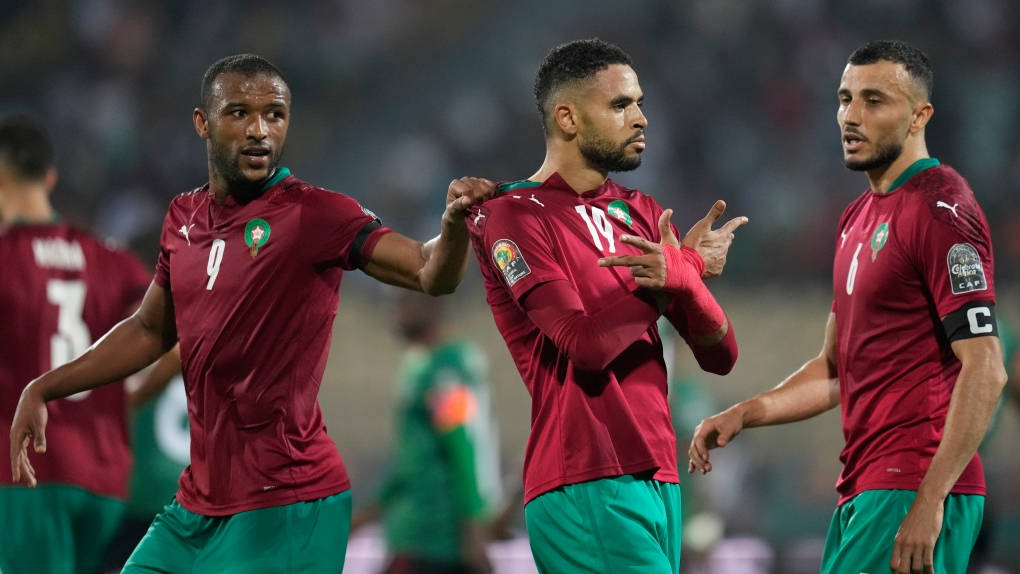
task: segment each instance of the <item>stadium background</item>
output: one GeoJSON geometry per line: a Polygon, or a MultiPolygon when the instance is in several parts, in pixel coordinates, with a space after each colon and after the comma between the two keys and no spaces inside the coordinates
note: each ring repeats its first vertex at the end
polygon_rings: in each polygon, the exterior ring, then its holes
{"type": "MultiPolygon", "coordinates": [[[[731,214],[749,215],[752,223],[738,233],[724,277],[711,283],[737,329],[742,356],[731,376],[698,376],[718,407],[773,385],[818,350],[828,307],[834,228],[843,207],[867,187],[863,175],[847,172],[840,161],[835,91],[848,52],[871,38],[902,38],[926,50],[935,65],[934,119],[928,130],[929,150],[968,178],[989,219],[995,240],[1000,318],[1020,327],[1020,201],[1020,5],[1009,0],[879,1],[764,0],[505,2],[383,0],[282,3],[88,0],[77,2],[0,2],[0,113],[27,111],[43,117],[56,137],[61,178],[53,201],[64,217],[132,246],[143,259],[154,262],[162,216],[170,197],[206,181],[205,150],[190,121],[205,66],[225,55],[249,50],[267,57],[283,69],[293,93],[293,114],[284,163],[305,180],[351,194],[403,233],[425,239],[436,232],[446,185],[454,176],[477,175],[506,181],[528,176],[543,159],[541,133],[530,90],[537,64],[553,44],[594,35],[618,43],[632,54],[646,97],[649,145],[641,169],[618,178],[678,210],[674,220],[683,230],[701,216],[716,197],[728,200],[731,214]]],[[[841,437],[837,412],[801,424],[748,432],[719,455],[712,476],[695,478],[699,506],[723,517],[727,537],[757,536],[772,549],[774,572],[798,572],[798,556],[814,554],[832,511],[841,437]]],[[[347,275],[331,358],[320,396],[329,428],[349,466],[356,492],[368,493],[383,465],[390,438],[389,406],[398,345],[387,324],[386,291],[358,274],[347,275]]],[[[529,415],[528,398],[490,317],[474,271],[448,305],[461,335],[481,342],[489,353],[503,466],[510,490],[518,479],[529,415]]],[[[993,557],[999,565],[1020,565],[1020,465],[1013,437],[1020,433],[1020,409],[1007,407],[984,456],[991,497],[999,518],[993,557]]],[[[2,281],[17,280],[17,270],[4,269],[2,281]]]]}

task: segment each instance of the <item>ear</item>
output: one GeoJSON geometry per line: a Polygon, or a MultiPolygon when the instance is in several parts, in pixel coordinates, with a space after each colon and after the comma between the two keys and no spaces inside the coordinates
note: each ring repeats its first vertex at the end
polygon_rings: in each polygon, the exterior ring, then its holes
{"type": "Polygon", "coordinates": [[[209,139],[208,122],[208,118],[206,112],[200,108],[196,107],[193,112],[193,120],[196,131],[201,138],[206,139],[209,139]]]}
{"type": "Polygon", "coordinates": [[[932,104],[928,100],[915,105],[915,108],[911,120],[910,133],[913,134],[923,131],[926,125],[930,120],[934,112],[932,104]]]}
{"type": "Polygon", "coordinates": [[[48,192],[52,191],[55,187],[57,183],[58,179],[58,175],[57,171],[55,167],[50,167],[46,172],[44,178],[44,182],[45,188],[48,192]]]}
{"type": "Polygon", "coordinates": [[[568,136],[575,136],[578,130],[578,119],[579,121],[578,111],[573,105],[567,102],[561,102],[556,104],[553,110],[553,118],[557,126],[568,136]]]}

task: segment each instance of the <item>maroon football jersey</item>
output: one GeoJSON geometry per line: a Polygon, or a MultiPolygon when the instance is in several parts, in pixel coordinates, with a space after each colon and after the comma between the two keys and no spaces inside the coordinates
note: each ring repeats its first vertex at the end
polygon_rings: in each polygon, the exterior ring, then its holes
{"type": "MultiPolygon", "coordinates": [[[[836,241],[833,286],[843,433],[847,442],[840,456],[844,466],[837,485],[841,504],[864,489],[917,489],[941,440],[950,399],[961,364],[952,351],[940,319],[971,301],[994,302],[993,255],[987,221],[966,181],[952,169],[930,158],[917,161],[900,179],[906,181],[885,195],[868,191],[851,203],[842,216],[836,241]]],[[[951,492],[984,495],[985,487],[980,459],[976,454],[951,492]]]]}
{"type": "Polygon", "coordinates": [[[281,167],[260,197],[242,205],[230,197],[220,206],[206,186],[172,200],[163,228],[155,281],[170,291],[174,305],[187,395],[191,438],[191,464],[182,472],[177,499],[184,507],[198,514],[217,516],[320,498],[349,489],[349,481],[336,447],[325,431],[317,396],[328,353],[343,271],[356,268],[387,230],[352,198],[306,184],[281,167]]]}
{"type": "Polygon", "coordinates": [[[659,242],[657,223],[662,209],[652,198],[608,180],[602,186],[579,195],[556,173],[543,183],[525,182],[501,186],[505,193],[483,204],[468,218],[475,254],[480,265],[491,311],[532,399],[531,426],[524,463],[525,502],[560,485],[651,470],[657,480],[678,483],[675,439],[666,396],[667,382],[661,341],[655,325],[613,360],[603,372],[579,370],[528,317],[519,302],[533,288],[547,281],[565,280],[572,285],[589,313],[634,297],[635,283],[627,268],[600,268],[596,262],[603,256],[641,253],[638,249],[619,241],[620,234],[631,234],[659,242]]]}
{"type": "MultiPolygon", "coordinates": [[[[0,234],[0,259],[5,266],[0,290],[0,425],[9,430],[21,392],[30,380],[77,357],[102,335],[133,311],[151,281],[151,274],[132,254],[110,247],[85,232],[65,224],[17,225],[0,234]]],[[[126,423],[126,408],[123,384],[119,382],[48,403],[47,453],[35,454],[30,446],[28,453],[40,483],[74,484],[100,495],[126,498],[131,459],[126,423]]],[[[0,484],[12,484],[10,465],[0,463],[0,484]]]]}

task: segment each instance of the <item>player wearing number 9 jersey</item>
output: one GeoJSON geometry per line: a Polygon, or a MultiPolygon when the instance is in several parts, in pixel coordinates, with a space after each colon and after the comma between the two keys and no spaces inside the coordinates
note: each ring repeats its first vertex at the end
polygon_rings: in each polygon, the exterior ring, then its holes
{"type": "Polygon", "coordinates": [[[597,39],[575,41],[552,49],[539,71],[534,92],[546,132],[546,163],[530,178],[501,186],[501,195],[481,205],[468,222],[493,316],[532,398],[531,427],[524,464],[525,514],[533,554],[541,572],[678,572],[680,564],[680,499],[674,434],[667,401],[666,369],[656,319],[664,313],[686,340],[704,369],[724,375],[736,360],[736,341],[725,315],[702,283],[702,270],[716,276],[740,217],[712,232],[709,225],[722,211],[722,202],[679,245],[668,215],[651,197],[608,180],[609,172],[635,169],[639,165],[647,121],[641,109],[643,95],[628,56],[620,48],[597,39]],[[705,251],[700,239],[713,238],[717,251],[705,251]]]}
{"type": "MultiPolygon", "coordinates": [[[[0,121],[0,260],[5,266],[0,291],[0,422],[8,429],[19,397],[26,382],[83,354],[92,342],[133,311],[150,282],[151,274],[132,254],[108,245],[84,231],[60,221],[47,199],[56,181],[52,146],[42,126],[28,117],[10,117],[0,121]]],[[[53,441],[48,456],[32,456],[40,487],[34,490],[13,485],[10,466],[0,464],[0,524],[6,525],[0,543],[0,573],[35,572],[98,573],[104,555],[123,515],[131,460],[126,424],[125,390],[120,382],[55,401],[50,406],[49,432],[53,441]],[[43,554],[32,551],[41,547],[48,549],[43,554]]]]}
{"type": "Polygon", "coordinates": [[[871,572],[965,572],[984,509],[985,482],[977,451],[1006,379],[994,315],[993,254],[987,222],[966,181],[954,170],[929,157],[923,134],[934,109],[930,101],[933,74],[926,55],[902,42],[883,41],[866,44],[850,55],[838,91],[838,118],[847,168],[866,172],[871,188],[848,206],[840,222],[835,244],[832,308],[821,353],[773,390],[760,394],[700,423],[689,449],[692,470],[711,471],[708,449],[724,445],[745,427],[794,422],[841,405],[845,445],[840,456],[844,466],[837,484],[840,499],[828,532],[821,569],[824,574],[871,572]]]}
{"type": "Polygon", "coordinates": [[[466,267],[470,242],[464,221],[465,209],[493,193],[493,183],[468,177],[450,183],[439,236],[424,244],[391,231],[350,197],[304,183],[279,164],[290,120],[290,91],[280,71],[263,57],[242,53],[216,61],[203,77],[200,103],[192,115],[196,132],[207,144],[209,183],[172,201],[165,220],[155,277],[136,313],[118,325],[81,357],[36,379],[23,391],[11,429],[11,462],[15,480],[37,481],[26,450],[45,448],[46,401],[108,383],[153,361],[179,341],[189,412],[191,463],[182,474],[176,498],[160,513],[123,568],[125,572],[337,572],[343,567],[351,510],[350,484],[335,446],[326,433],[316,397],[325,367],[343,272],[359,268],[377,280],[435,295],[453,292],[466,267]]]}

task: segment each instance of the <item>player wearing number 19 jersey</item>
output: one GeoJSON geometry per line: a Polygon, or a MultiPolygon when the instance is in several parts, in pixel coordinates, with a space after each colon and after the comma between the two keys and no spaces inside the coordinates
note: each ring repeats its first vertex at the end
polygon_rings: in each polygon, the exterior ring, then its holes
{"type": "MultiPolygon", "coordinates": [[[[95,340],[134,310],[150,281],[151,274],[133,255],[108,245],[84,231],[59,221],[46,199],[54,181],[49,139],[38,125],[26,118],[10,118],[0,123],[0,257],[5,269],[0,287],[0,423],[9,428],[14,408],[26,383],[42,373],[66,363],[86,350],[95,340]]],[[[0,524],[9,525],[0,543],[0,571],[10,574],[21,572],[99,572],[104,553],[120,523],[132,460],[127,436],[124,386],[118,383],[56,401],[51,405],[49,427],[53,441],[49,456],[32,457],[40,485],[36,490],[13,485],[10,466],[0,464],[0,524]],[[45,554],[31,551],[46,546],[45,554]]]]}
{"type": "Polygon", "coordinates": [[[706,298],[700,303],[641,282],[658,272],[677,272],[663,253],[681,252],[664,211],[651,197],[610,180],[607,173],[637,168],[647,122],[640,108],[642,94],[628,56],[619,48],[598,40],[581,40],[556,47],[546,58],[536,79],[536,97],[546,128],[546,162],[532,178],[500,186],[501,195],[481,205],[468,223],[493,316],[532,398],[531,427],[524,464],[525,515],[534,557],[541,572],[679,572],[680,555],[680,502],[674,434],[669,413],[666,373],[656,319],[664,312],[686,339],[712,334],[706,346],[691,345],[702,366],[716,373],[728,373],[737,354],[732,330],[701,281],[702,259],[693,249],[685,248],[701,267],[692,278],[706,298]]]}

